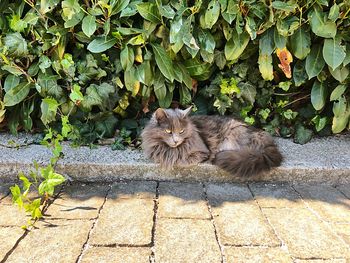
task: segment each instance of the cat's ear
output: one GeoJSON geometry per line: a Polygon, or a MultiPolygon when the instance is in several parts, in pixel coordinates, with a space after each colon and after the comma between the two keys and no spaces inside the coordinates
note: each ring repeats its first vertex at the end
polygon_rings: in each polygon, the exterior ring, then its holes
{"type": "Polygon", "coordinates": [[[183,110],[182,109],[182,113],[184,117],[189,117],[187,116],[191,113],[192,109],[192,106],[188,107],[187,109],[183,110]]]}
{"type": "Polygon", "coordinates": [[[168,118],[168,117],[164,109],[160,108],[159,108],[155,111],[154,115],[157,121],[160,122],[168,118]]]}

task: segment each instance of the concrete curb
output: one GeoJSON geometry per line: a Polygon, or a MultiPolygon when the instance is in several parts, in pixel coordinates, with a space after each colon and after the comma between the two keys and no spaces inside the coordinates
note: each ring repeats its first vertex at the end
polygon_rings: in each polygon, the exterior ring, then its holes
{"type": "MultiPolygon", "coordinates": [[[[215,166],[208,164],[202,164],[192,167],[175,169],[170,171],[161,170],[158,166],[146,159],[139,150],[114,151],[108,146],[98,146],[95,150],[87,147],[71,148],[68,144],[64,145],[64,156],[57,164],[57,171],[65,175],[73,181],[88,182],[101,182],[134,179],[132,180],[147,180],[196,182],[238,182],[255,181],[278,182],[312,182],[338,184],[345,183],[350,183],[350,135],[345,135],[311,140],[308,144],[302,145],[295,144],[290,140],[275,138],[285,158],[283,165],[269,173],[253,178],[247,178],[233,177],[215,166]]],[[[33,167],[32,163],[34,159],[40,164],[47,164],[51,155],[49,150],[43,146],[34,144],[22,146],[18,142],[16,148],[5,145],[4,139],[0,139],[0,182],[11,182],[16,180],[19,171],[27,172],[33,167]]]]}

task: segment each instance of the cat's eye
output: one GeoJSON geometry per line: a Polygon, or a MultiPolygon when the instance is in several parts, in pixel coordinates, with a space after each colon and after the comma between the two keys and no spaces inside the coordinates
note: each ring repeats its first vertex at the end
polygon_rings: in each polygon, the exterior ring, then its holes
{"type": "Polygon", "coordinates": [[[184,133],[184,129],[183,129],[179,131],[180,134],[184,133]]]}
{"type": "Polygon", "coordinates": [[[168,134],[171,134],[172,133],[171,130],[167,129],[163,130],[168,134]]]}

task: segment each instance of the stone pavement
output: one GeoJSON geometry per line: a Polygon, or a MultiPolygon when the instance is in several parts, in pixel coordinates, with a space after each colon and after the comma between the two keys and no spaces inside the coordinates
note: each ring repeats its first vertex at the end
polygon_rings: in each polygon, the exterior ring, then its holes
{"type": "Polygon", "coordinates": [[[7,185],[0,186],[0,262],[32,263],[49,262],[124,262],[257,262],[350,262],[350,185],[292,184],[253,183],[249,184],[205,183],[185,183],[146,181],[131,181],[108,184],[75,184],[65,186],[48,209],[44,220],[37,222],[35,229],[26,233],[19,227],[27,221],[25,214],[12,205],[7,185]]]}

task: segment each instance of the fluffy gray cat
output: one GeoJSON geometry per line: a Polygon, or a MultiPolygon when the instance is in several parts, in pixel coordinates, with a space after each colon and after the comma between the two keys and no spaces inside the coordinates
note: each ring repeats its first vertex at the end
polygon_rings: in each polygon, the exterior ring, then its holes
{"type": "Polygon", "coordinates": [[[235,175],[244,176],[253,176],[271,169],[280,165],[283,158],[272,138],[267,132],[257,129],[235,119],[230,117],[218,116],[189,116],[191,108],[185,110],[175,109],[166,109],[158,108],[153,115],[151,119],[142,132],[142,147],[147,157],[160,164],[163,168],[168,169],[178,166],[183,166],[194,165],[208,160],[225,170],[235,175]]]}

